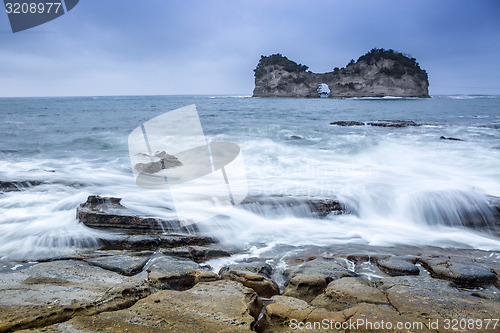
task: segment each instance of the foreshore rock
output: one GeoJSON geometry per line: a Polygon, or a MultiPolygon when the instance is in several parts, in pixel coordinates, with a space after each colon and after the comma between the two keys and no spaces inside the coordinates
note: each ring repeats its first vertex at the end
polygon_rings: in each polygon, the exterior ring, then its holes
{"type": "MultiPolygon", "coordinates": [[[[305,247],[286,250],[284,258],[254,258],[246,262],[227,265],[220,270],[220,276],[204,265],[189,259],[161,253],[177,248],[162,249],[158,251],[88,250],[74,257],[79,259],[59,259],[42,263],[24,263],[16,270],[11,268],[0,271],[0,332],[24,330],[28,332],[121,332],[125,331],[146,332],[198,332],[202,326],[204,332],[291,332],[294,324],[312,325],[326,321],[329,329],[312,327],[311,332],[340,331],[335,325],[353,325],[359,320],[375,322],[418,322],[420,327],[398,331],[405,332],[450,332],[444,326],[445,319],[483,320],[500,317],[499,277],[500,273],[500,253],[493,251],[402,246],[394,247],[377,247],[360,244],[342,244],[323,247],[305,247]],[[284,277],[285,289],[283,295],[275,294],[277,279],[281,273],[284,277]]],[[[491,326],[470,331],[494,332],[499,330],[491,326]]],[[[359,326],[352,332],[374,332],[369,327],[359,326]]],[[[185,253],[187,246],[180,246],[177,253],[185,253]]]]}
{"type": "Polygon", "coordinates": [[[71,260],[61,260],[52,262],[40,263],[18,272],[0,273],[0,332],[4,332],[33,327],[40,327],[68,320],[77,315],[92,315],[105,311],[109,311],[128,307],[140,298],[150,294],[150,287],[144,280],[125,276],[82,262],[71,260]]]}
{"type": "Polygon", "coordinates": [[[164,290],[139,301],[131,307],[125,310],[103,313],[94,317],[77,317],[67,322],[51,326],[47,328],[49,332],[136,332],[140,333],[147,332],[189,333],[202,332],[252,332],[252,327],[262,307],[262,304],[253,290],[231,281],[216,281],[218,282],[200,283],[193,288],[186,291],[164,290]]]}
{"type": "Polygon", "coordinates": [[[415,59],[392,50],[374,49],[356,60],[352,60],[344,69],[335,68],[332,72],[320,74],[307,71],[308,67],[294,62],[278,53],[268,56],[262,56],[255,70],[255,87],[253,93],[253,97],[307,97],[311,98],[328,97],[382,97],[386,96],[403,97],[429,97],[428,89],[429,83],[426,71],[420,68],[415,59]]]}

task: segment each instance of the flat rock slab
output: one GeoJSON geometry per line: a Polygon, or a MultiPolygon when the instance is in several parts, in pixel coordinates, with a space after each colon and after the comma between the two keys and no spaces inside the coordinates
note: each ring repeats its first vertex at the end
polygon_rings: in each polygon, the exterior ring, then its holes
{"type": "Polygon", "coordinates": [[[243,263],[241,264],[235,264],[222,267],[219,273],[222,279],[226,279],[236,281],[256,291],[259,296],[269,298],[275,295],[279,294],[279,286],[271,278],[272,270],[271,266],[265,263],[243,263]]]}
{"type": "Polygon", "coordinates": [[[205,270],[198,264],[188,259],[170,256],[165,255],[154,259],[147,268],[149,283],[153,286],[160,289],[185,290],[191,288],[198,282],[214,281],[219,279],[218,275],[210,271],[205,270]]]}
{"type": "Polygon", "coordinates": [[[198,263],[207,261],[211,259],[223,257],[227,257],[237,252],[236,249],[227,247],[220,244],[210,244],[208,245],[200,246],[196,245],[190,246],[184,246],[173,248],[162,249],[161,252],[165,254],[188,258],[198,263]]]}
{"type": "Polygon", "coordinates": [[[120,204],[121,198],[93,196],[89,196],[86,202],[81,204],[77,209],[77,216],[80,222],[91,228],[110,229],[117,229],[137,231],[168,232],[180,232],[186,230],[177,219],[165,220],[153,217],[147,217],[141,216],[137,213],[130,210],[120,204]]]}
{"type": "Polygon", "coordinates": [[[47,327],[45,332],[134,332],[141,333],[166,332],[171,333],[210,332],[252,332],[251,328],[262,307],[262,305],[254,291],[235,282],[229,281],[217,281],[219,282],[201,283],[187,291],[164,290],[139,301],[133,306],[125,310],[103,313],[94,317],[78,317],[67,322],[47,327]]]}
{"type": "Polygon", "coordinates": [[[377,262],[378,267],[388,274],[392,276],[403,275],[419,275],[420,271],[416,265],[409,261],[404,259],[398,258],[391,258],[378,261],[377,262]]]}
{"type": "Polygon", "coordinates": [[[110,310],[123,308],[132,304],[138,299],[150,293],[149,287],[144,280],[127,277],[80,261],[68,260],[63,260],[36,264],[25,269],[11,273],[0,273],[0,331],[33,327],[64,321],[78,314],[92,314],[110,310]]]}
{"type": "Polygon", "coordinates": [[[492,270],[480,264],[470,261],[464,261],[456,260],[440,257],[435,258],[433,257],[427,257],[425,258],[419,258],[420,262],[428,269],[432,276],[437,278],[450,280],[459,286],[468,287],[474,287],[487,285],[496,283],[498,278],[492,270]]]}
{"type": "Polygon", "coordinates": [[[113,250],[115,249],[120,250],[124,249],[129,250],[155,250],[159,248],[173,248],[185,246],[201,246],[214,243],[214,239],[210,237],[196,235],[178,234],[171,234],[169,235],[134,235],[130,236],[126,235],[117,236],[113,238],[101,239],[101,242],[104,244],[103,249],[113,250]]]}
{"type": "Polygon", "coordinates": [[[149,256],[139,256],[129,255],[123,254],[125,255],[118,255],[95,258],[84,260],[92,265],[100,267],[104,269],[113,271],[123,275],[130,276],[141,272],[144,267],[149,260],[149,256]]]}

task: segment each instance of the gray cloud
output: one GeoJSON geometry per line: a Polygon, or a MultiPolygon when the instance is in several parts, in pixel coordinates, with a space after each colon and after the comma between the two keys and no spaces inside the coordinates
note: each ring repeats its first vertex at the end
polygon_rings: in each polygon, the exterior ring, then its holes
{"type": "Polygon", "coordinates": [[[317,72],[329,71],[342,66],[374,47],[393,48],[413,55],[429,73],[431,93],[500,93],[500,68],[497,64],[500,53],[499,32],[500,6],[497,1],[420,1],[416,2],[388,1],[317,1],[313,2],[282,0],[224,1],[176,1],[86,0],[62,17],[39,27],[15,34],[10,33],[6,14],[0,21],[0,96],[116,95],[125,94],[251,94],[253,87],[253,69],[261,55],[279,52],[317,72]]]}

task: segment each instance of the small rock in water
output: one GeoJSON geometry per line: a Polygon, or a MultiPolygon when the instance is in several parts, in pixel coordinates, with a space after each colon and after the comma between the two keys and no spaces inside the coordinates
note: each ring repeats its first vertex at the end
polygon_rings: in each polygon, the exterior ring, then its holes
{"type": "Polygon", "coordinates": [[[457,138],[451,137],[447,137],[441,136],[440,138],[441,140],[445,140],[460,141],[464,141],[464,140],[457,138]]]}
{"type": "Polygon", "coordinates": [[[289,139],[294,140],[298,140],[303,139],[299,136],[293,135],[289,137],[289,139]]]}

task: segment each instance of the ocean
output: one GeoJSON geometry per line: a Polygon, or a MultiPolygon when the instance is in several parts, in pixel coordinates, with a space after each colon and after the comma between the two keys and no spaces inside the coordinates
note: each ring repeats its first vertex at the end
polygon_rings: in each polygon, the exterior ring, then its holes
{"type": "Polygon", "coordinates": [[[479,217],[485,224],[491,223],[493,211],[487,203],[493,197],[500,197],[500,96],[434,96],[429,99],[314,99],[254,98],[243,96],[142,96],[31,98],[0,98],[0,181],[29,181],[38,185],[0,194],[0,260],[36,260],[40,258],[69,254],[84,248],[98,248],[100,238],[105,238],[109,232],[88,228],[77,221],[75,209],[91,195],[121,197],[123,205],[147,215],[163,218],[172,218],[172,203],[168,190],[148,190],[135,185],[128,152],[128,135],[143,122],[169,111],[195,103],[206,136],[211,142],[224,141],[239,144],[244,162],[250,196],[260,198],[259,209],[235,208],[199,226],[201,233],[215,237],[221,242],[251,249],[252,255],[281,246],[326,246],[331,244],[406,245],[449,247],[500,250],[500,239],[486,229],[474,230],[465,226],[471,216],[479,217]],[[273,199],[283,197],[337,199],[346,205],[351,213],[318,217],[301,207],[275,206],[273,199]],[[336,126],[329,123],[344,120],[367,122],[387,119],[415,121],[421,125],[398,128],[370,126],[336,126]],[[441,136],[464,140],[440,140],[441,136]]]}

